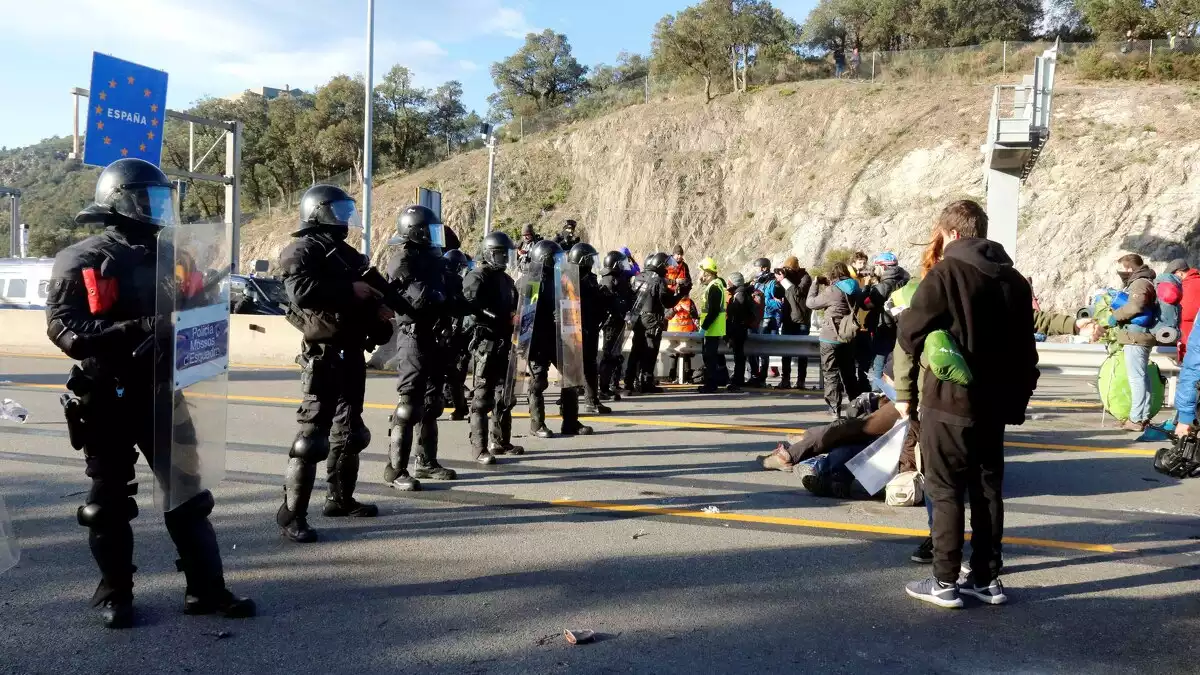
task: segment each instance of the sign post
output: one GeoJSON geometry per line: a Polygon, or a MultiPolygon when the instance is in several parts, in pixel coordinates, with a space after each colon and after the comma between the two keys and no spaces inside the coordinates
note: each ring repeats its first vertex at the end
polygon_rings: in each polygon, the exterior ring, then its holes
{"type": "Polygon", "coordinates": [[[163,128],[166,115],[167,73],[103,54],[94,52],[84,148],[84,164],[104,167],[119,159],[133,157],[145,160],[157,166],[161,161],[163,128]]]}

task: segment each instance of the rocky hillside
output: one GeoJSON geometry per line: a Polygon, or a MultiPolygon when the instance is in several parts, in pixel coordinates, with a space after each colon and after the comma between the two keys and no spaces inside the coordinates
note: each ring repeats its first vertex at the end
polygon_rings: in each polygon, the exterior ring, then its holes
{"type": "MultiPolygon", "coordinates": [[[[777,261],[793,253],[805,264],[817,263],[832,247],[896,251],[906,265],[914,265],[938,208],[957,197],[982,197],[981,145],[992,97],[991,86],[907,83],[884,85],[844,82],[815,82],[771,87],[745,95],[720,97],[707,106],[695,99],[636,105],[605,117],[503,145],[498,154],[496,223],[513,233],[526,221],[550,234],[566,216],[578,219],[590,241],[603,250],[629,245],[639,256],[682,243],[693,261],[711,254],[727,269],[741,267],[763,254],[777,261]]],[[[1200,262],[1200,89],[1193,86],[1066,83],[1059,84],[1051,142],[1022,194],[1023,211],[1017,257],[1044,304],[1063,309],[1077,307],[1090,287],[1112,281],[1111,264],[1121,251],[1135,251],[1159,263],[1186,253],[1193,263],[1200,262]]],[[[482,150],[377,186],[375,250],[380,257],[398,209],[409,201],[417,184],[443,190],[445,218],[469,241],[482,229],[487,156],[482,150]]],[[[294,217],[250,222],[243,233],[243,258],[274,258],[294,226],[294,217]]]]}

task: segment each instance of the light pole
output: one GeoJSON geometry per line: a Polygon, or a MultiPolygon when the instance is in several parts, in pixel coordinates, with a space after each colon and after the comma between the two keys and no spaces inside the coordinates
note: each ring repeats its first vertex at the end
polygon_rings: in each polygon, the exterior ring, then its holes
{"type": "Polygon", "coordinates": [[[484,237],[491,233],[492,225],[493,186],[495,157],[496,147],[496,139],[493,133],[493,129],[490,124],[485,123],[480,126],[480,134],[489,150],[488,172],[485,213],[484,237]]]}
{"type": "Polygon", "coordinates": [[[364,255],[370,260],[372,229],[371,223],[373,166],[373,80],[374,0],[367,0],[367,59],[365,93],[364,134],[364,157],[362,181],[363,185],[363,237],[362,250],[364,255]]]}

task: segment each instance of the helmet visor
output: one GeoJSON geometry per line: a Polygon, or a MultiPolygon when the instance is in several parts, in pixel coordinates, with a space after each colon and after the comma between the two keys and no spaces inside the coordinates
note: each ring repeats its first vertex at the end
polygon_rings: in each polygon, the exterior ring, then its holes
{"type": "Polygon", "coordinates": [[[359,229],[364,228],[356,206],[355,202],[351,200],[338,200],[340,201],[331,202],[328,206],[330,212],[337,223],[346,227],[359,229]]]}
{"type": "Polygon", "coordinates": [[[131,192],[133,207],[140,221],[163,227],[176,225],[179,221],[175,206],[174,193],[174,187],[156,185],[134,188],[131,192]]]}
{"type": "Polygon", "coordinates": [[[673,269],[678,267],[678,263],[674,256],[667,256],[665,263],[665,269],[673,269]]]}
{"type": "Polygon", "coordinates": [[[446,242],[445,229],[444,225],[439,223],[436,223],[428,225],[429,231],[430,246],[441,249],[445,247],[446,242]]]}

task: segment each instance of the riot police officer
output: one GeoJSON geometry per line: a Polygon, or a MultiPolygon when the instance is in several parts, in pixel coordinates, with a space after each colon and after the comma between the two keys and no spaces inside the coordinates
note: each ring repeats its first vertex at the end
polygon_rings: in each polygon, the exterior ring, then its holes
{"type": "Polygon", "coordinates": [[[452,311],[442,319],[440,328],[447,350],[443,390],[443,400],[452,404],[451,420],[458,421],[466,419],[468,415],[465,380],[470,358],[468,347],[473,320],[462,300],[462,291],[465,276],[473,264],[469,257],[457,247],[445,252],[447,299],[454,305],[452,311]]]}
{"type": "MultiPolygon", "coordinates": [[[[156,448],[165,442],[154,430],[157,423],[170,428],[174,420],[161,418],[172,413],[174,390],[171,382],[156,382],[155,354],[160,348],[145,349],[158,321],[171,321],[156,315],[157,290],[163,281],[157,275],[159,228],[176,225],[173,186],[162,171],[144,160],[129,158],[116,161],[102,171],[96,184],[95,201],[75,218],[79,224],[105,226],[104,232],[67,247],[56,256],[48,288],[46,315],[49,340],[80,365],[73,366],[67,385],[77,398],[65,395],[63,402],[72,446],[84,452],[87,476],[92,480],[85,504],[76,511],[79,524],[89,528],[89,546],[102,577],[92,599],[108,628],[127,628],[133,625],[133,536],[130,521],[136,517],[135,446],[142,452],[164,490],[171,489],[173,457],[156,456],[156,448]]],[[[216,534],[208,518],[215,504],[208,489],[203,489],[164,514],[165,525],[180,557],[176,564],[186,577],[185,614],[219,613],[229,617],[248,617],[256,614],[253,601],[235,596],[226,588],[216,534]]],[[[173,453],[173,437],[165,440],[173,453]]]]}
{"type": "Polygon", "coordinates": [[[604,338],[601,350],[599,369],[599,399],[604,400],[620,400],[620,386],[623,342],[625,335],[626,319],[632,307],[634,297],[630,285],[630,264],[626,256],[618,251],[609,251],[604,258],[599,279],[599,288],[604,299],[601,326],[604,338]]]}
{"type": "Polygon", "coordinates": [[[630,357],[631,362],[626,372],[626,388],[641,393],[661,393],[662,389],[656,385],[655,369],[665,323],[665,312],[690,292],[690,286],[681,283],[675,293],[671,291],[665,279],[668,268],[675,263],[667,254],[660,252],[652,255],[647,259],[642,271],[634,280],[632,285],[636,295],[634,311],[638,319],[633,326],[633,346],[630,357]]]}
{"type": "Polygon", "coordinates": [[[599,399],[598,365],[597,358],[600,328],[607,313],[604,303],[606,299],[601,292],[599,284],[593,270],[599,252],[589,244],[581,242],[572,247],[568,254],[568,262],[578,267],[580,284],[579,292],[583,329],[583,362],[585,381],[585,412],[592,414],[607,414],[612,412],[611,408],[602,404],[599,399]]]}
{"type": "Polygon", "coordinates": [[[365,392],[366,368],[364,353],[391,339],[391,311],[379,303],[379,292],[360,280],[358,272],[369,265],[368,260],[345,240],[351,227],[361,227],[354,200],[341,188],[319,184],[306,191],[300,202],[300,226],[280,255],[281,276],[289,299],[288,320],[303,334],[300,353],[302,402],[297,411],[299,429],[291,446],[285,477],[284,500],[276,514],[282,535],[301,544],[317,541],[317,532],[308,525],[307,512],[319,461],[327,460],[328,493],[323,512],[326,517],[376,517],[377,506],[356,501],[353,494],[357,483],[361,452],[367,448],[372,437],[362,418],[365,392]]]}
{"type": "Polygon", "coordinates": [[[439,217],[427,207],[414,205],[404,208],[398,218],[396,236],[388,243],[401,246],[388,263],[388,275],[391,286],[409,305],[405,313],[398,315],[397,355],[398,375],[397,387],[398,401],[390,420],[389,462],[384,471],[384,480],[399,491],[420,490],[419,478],[454,480],[457,473],[437,463],[438,437],[437,419],[443,411],[442,382],[446,352],[437,333],[438,322],[450,309],[445,281],[445,265],[440,250],[445,244],[445,231],[439,217]],[[407,470],[415,439],[417,449],[414,477],[407,470]]]}
{"type": "Polygon", "coordinates": [[[469,436],[472,449],[481,465],[495,463],[495,455],[521,455],[525,449],[511,444],[511,402],[506,400],[503,394],[513,333],[513,316],[517,309],[518,299],[516,285],[505,269],[515,266],[518,254],[511,239],[504,232],[492,232],[485,237],[479,266],[468,273],[463,283],[463,295],[474,320],[469,352],[474,356],[474,388],[470,403],[469,436]],[[488,412],[492,413],[489,432],[488,412]]]}
{"type": "MultiPolygon", "coordinates": [[[[545,424],[545,391],[548,387],[548,370],[552,364],[562,373],[564,366],[559,347],[561,340],[559,309],[554,290],[559,281],[555,276],[555,263],[562,250],[554,241],[544,240],[533,246],[526,275],[521,280],[526,284],[540,282],[532,339],[529,351],[529,364],[531,379],[529,394],[529,415],[532,434],[540,438],[551,438],[553,434],[545,424]]],[[[558,403],[562,419],[561,434],[567,436],[592,434],[592,428],[579,422],[578,389],[573,386],[563,386],[558,403]]],[[[564,344],[562,349],[570,349],[575,347],[564,344]]]]}

